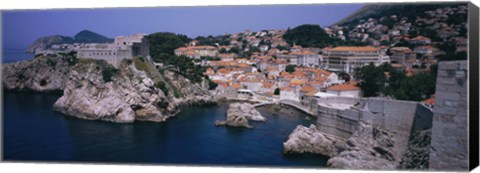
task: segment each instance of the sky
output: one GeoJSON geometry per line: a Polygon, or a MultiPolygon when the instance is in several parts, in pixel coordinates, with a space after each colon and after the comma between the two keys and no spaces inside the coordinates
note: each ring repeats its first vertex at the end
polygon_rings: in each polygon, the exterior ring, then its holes
{"type": "Polygon", "coordinates": [[[361,8],[364,4],[324,4],[304,5],[268,5],[246,6],[218,6],[172,7],[126,8],[69,9],[55,10],[18,10],[2,11],[2,35],[3,49],[20,48],[25,48],[39,37],[53,35],[73,36],[82,30],[86,29],[111,38],[117,36],[138,33],[172,32],[186,35],[192,38],[199,36],[218,35],[241,32],[245,30],[258,31],[265,29],[288,29],[303,24],[318,24],[323,27],[329,26],[361,8]]]}

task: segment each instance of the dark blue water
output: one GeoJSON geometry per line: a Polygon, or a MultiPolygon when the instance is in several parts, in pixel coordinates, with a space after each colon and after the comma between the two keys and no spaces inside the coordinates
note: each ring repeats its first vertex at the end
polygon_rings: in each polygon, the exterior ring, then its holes
{"type": "Polygon", "coordinates": [[[271,108],[263,108],[259,110],[267,118],[267,122],[254,124],[256,128],[250,129],[219,127],[214,126],[215,120],[224,119],[227,108],[226,104],[219,106],[204,106],[184,107],[179,115],[163,123],[143,122],[138,122],[131,124],[118,124],[99,121],[84,120],[71,117],[52,111],[51,107],[59,96],[50,94],[4,92],[3,143],[3,160],[14,161],[32,161],[124,163],[209,165],[229,165],[280,166],[321,167],[325,165],[327,158],[322,156],[306,155],[296,155],[284,156],[282,143],[286,140],[290,132],[299,124],[309,125],[313,121],[305,119],[305,115],[300,113],[293,109],[283,109],[284,113],[273,115],[271,108]]]}
{"type": "Polygon", "coordinates": [[[8,63],[25,60],[33,59],[33,54],[31,54],[25,53],[25,49],[3,49],[2,52],[2,63],[8,63]]]}

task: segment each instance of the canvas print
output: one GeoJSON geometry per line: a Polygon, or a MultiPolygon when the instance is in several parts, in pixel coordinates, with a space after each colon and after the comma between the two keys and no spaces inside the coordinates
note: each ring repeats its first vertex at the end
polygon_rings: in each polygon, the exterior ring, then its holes
{"type": "Polygon", "coordinates": [[[27,10],[2,10],[2,76],[3,122],[2,161],[13,162],[94,163],[170,165],[232,166],[398,170],[469,170],[468,129],[468,22],[469,4],[465,2],[443,3],[339,4],[265,5],[73,9],[27,10]]]}

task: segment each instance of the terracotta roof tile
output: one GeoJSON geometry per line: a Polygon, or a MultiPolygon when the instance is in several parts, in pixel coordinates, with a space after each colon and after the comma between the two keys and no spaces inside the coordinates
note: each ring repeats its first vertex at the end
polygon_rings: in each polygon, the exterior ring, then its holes
{"type": "Polygon", "coordinates": [[[309,85],[307,85],[303,86],[300,90],[300,92],[309,93],[316,92],[316,89],[313,87],[309,85]]]}
{"type": "Polygon", "coordinates": [[[356,84],[348,83],[350,84],[345,84],[335,85],[328,87],[327,90],[342,91],[361,90],[360,89],[356,84]]]}
{"type": "Polygon", "coordinates": [[[339,46],[341,47],[337,47],[328,49],[330,51],[379,51],[382,49],[380,48],[379,48],[371,46],[339,46]]]}

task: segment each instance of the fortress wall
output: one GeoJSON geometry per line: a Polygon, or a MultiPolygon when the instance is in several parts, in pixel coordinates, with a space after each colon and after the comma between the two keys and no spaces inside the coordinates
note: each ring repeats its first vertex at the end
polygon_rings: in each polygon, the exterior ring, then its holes
{"type": "Polygon", "coordinates": [[[319,106],[318,107],[317,125],[318,130],[324,133],[337,136],[346,139],[350,137],[356,130],[358,125],[358,120],[360,116],[360,112],[352,110],[341,110],[319,106]]]}
{"type": "Polygon", "coordinates": [[[328,97],[326,98],[319,98],[318,101],[320,103],[336,103],[347,104],[351,104],[353,105],[357,103],[362,102],[362,100],[361,98],[345,97],[328,97]]]}
{"type": "Polygon", "coordinates": [[[418,102],[405,101],[393,100],[385,100],[383,106],[384,115],[383,120],[383,128],[388,130],[394,133],[396,158],[398,162],[408,147],[409,139],[410,139],[411,131],[414,120],[416,116],[418,102]]]}
{"type": "Polygon", "coordinates": [[[468,80],[467,75],[468,65],[467,61],[450,61],[446,62],[439,62],[436,89],[436,102],[433,109],[434,115],[433,114],[432,130],[431,147],[429,165],[432,170],[460,170],[467,171],[469,167],[468,134],[468,91],[468,80]]]}
{"type": "Polygon", "coordinates": [[[423,129],[430,128],[432,113],[429,109],[421,105],[417,102],[409,101],[391,100],[375,98],[348,98],[336,97],[334,98],[325,98],[319,99],[319,102],[330,103],[359,104],[353,108],[345,110],[341,110],[337,109],[320,106],[318,106],[318,113],[317,122],[319,131],[346,139],[350,137],[357,129],[359,122],[369,123],[373,125],[390,131],[394,133],[396,155],[395,157],[398,162],[408,147],[409,139],[412,131],[419,129],[423,129]]]}

